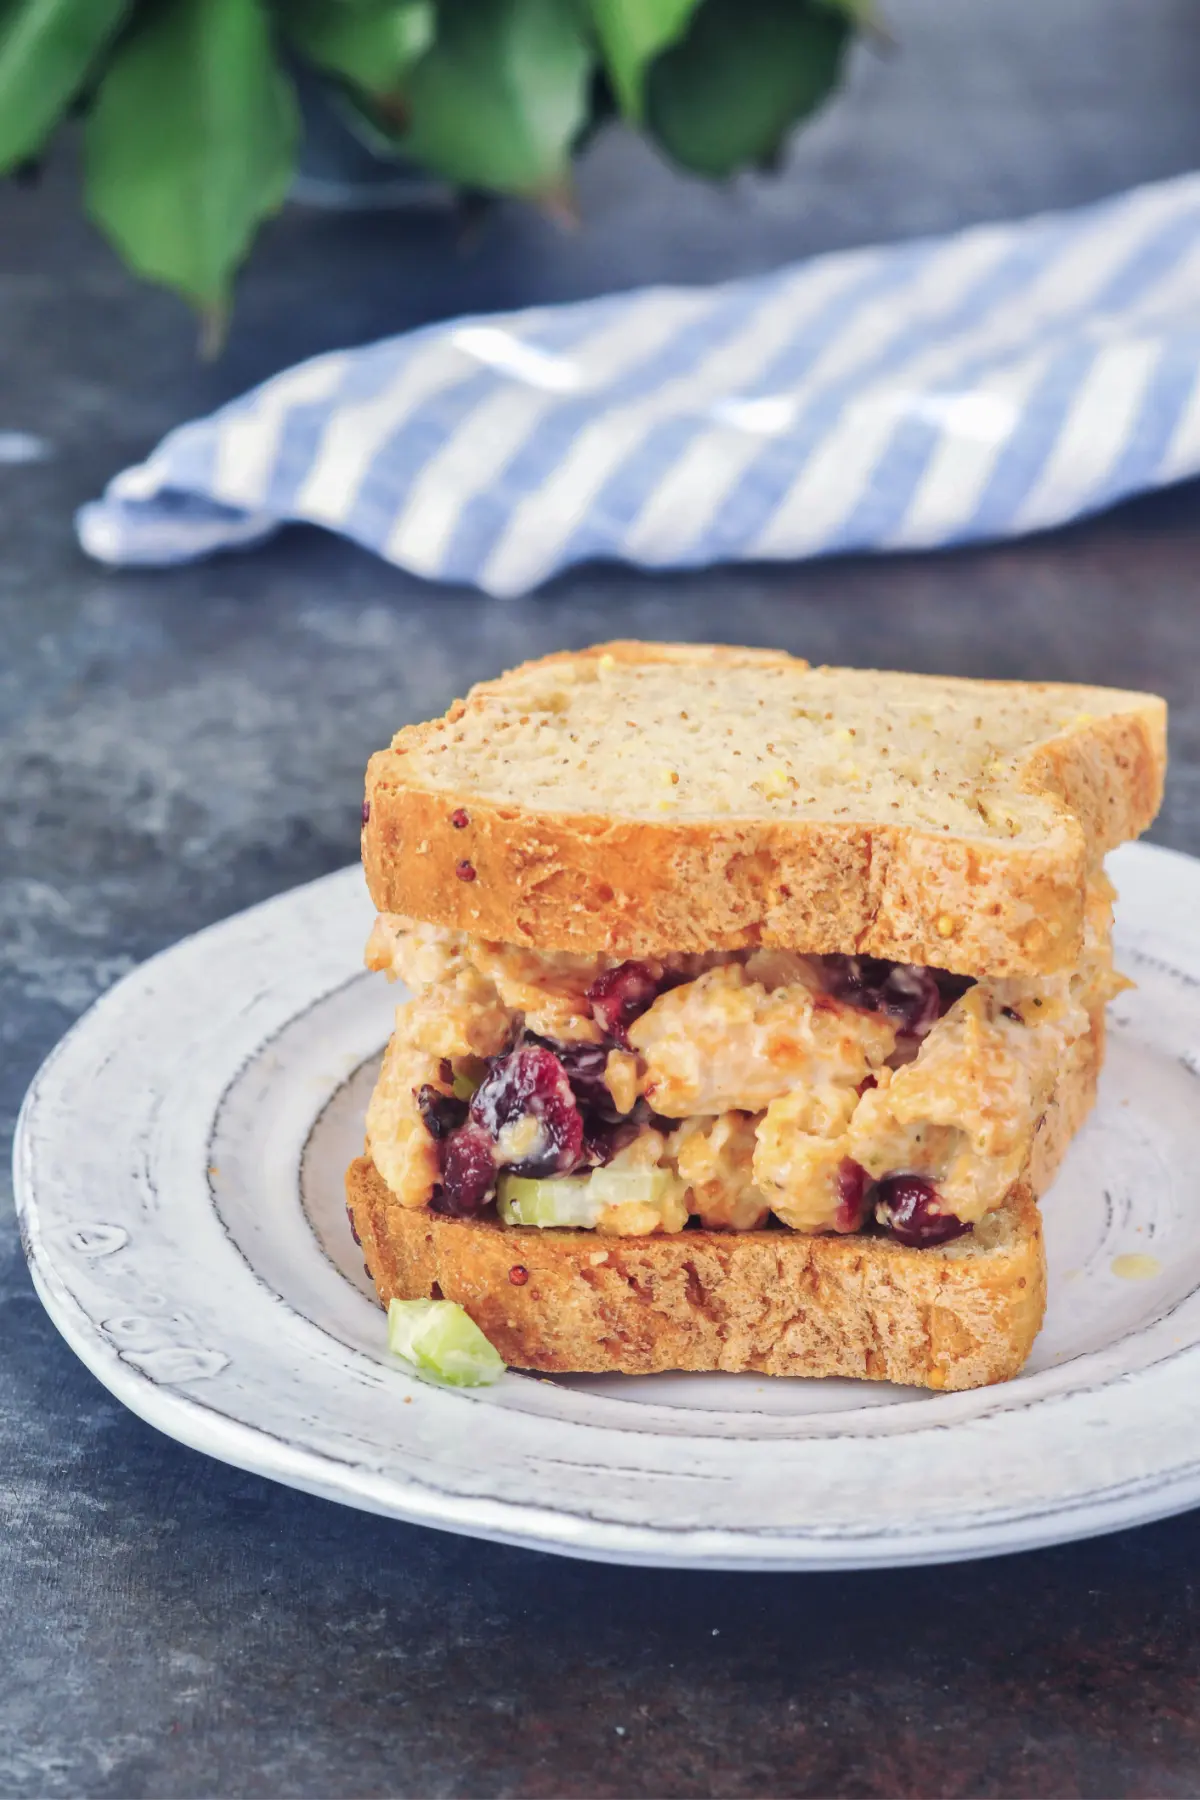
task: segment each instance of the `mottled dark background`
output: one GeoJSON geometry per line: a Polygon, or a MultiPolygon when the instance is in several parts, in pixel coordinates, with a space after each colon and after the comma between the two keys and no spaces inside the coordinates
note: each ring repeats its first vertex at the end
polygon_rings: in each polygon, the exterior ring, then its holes
{"type": "MultiPolygon", "coordinates": [[[[242,285],[229,353],[215,368],[194,361],[192,323],[172,299],[135,287],[79,218],[69,152],[31,189],[0,189],[0,428],[45,439],[47,460],[0,468],[0,1124],[6,1135],[36,1064],[75,1015],[137,960],[203,923],[353,859],[363,760],[403,721],[439,710],[471,681],[527,655],[608,635],[732,638],[838,659],[983,675],[1045,676],[1158,688],[1172,699],[1174,764],[1159,840],[1199,851],[1200,490],[1187,486],[1055,536],[980,552],[654,579],[608,568],[584,570],[519,603],[426,586],[314,532],[291,532],[259,553],[174,573],[109,575],[83,560],[70,535],[71,510],[172,426],[295,358],[450,313],[763,268],[805,252],[1079,202],[1200,165],[1200,16],[1193,0],[885,0],[899,53],[856,57],[849,91],[799,140],[784,176],[714,191],[675,177],[619,134],[597,144],[581,176],[584,230],[570,237],[524,210],[500,207],[466,249],[448,216],[343,218],[291,210],[270,228],[242,285]]],[[[0,1793],[7,1795],[1192,1795],[1200,1791],[1196,1515],[1099,1542],[990,1563],[891,1574],[771,1577],[632,1571],[572,1564],[383,1522],[240,1475],[161,1438],[111,1401],[57,1339],[27,1283],[6,1186],[0,1196],[0,1793]]]]}

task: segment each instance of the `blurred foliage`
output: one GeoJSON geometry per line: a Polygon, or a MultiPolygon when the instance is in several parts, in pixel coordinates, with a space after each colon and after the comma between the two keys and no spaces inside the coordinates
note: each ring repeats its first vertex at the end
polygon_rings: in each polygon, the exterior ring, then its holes
{"type": "Polygon", "coordinates": [[[774,164],[792,127],[816,108],[836,84],[850,37],[869,20],[866,0],[0,0],[0,174],[23,171],[42,154],[62,118],[83,111],[88,210],[135,272],[180,291],[201,311],[215,340],[228,307],[234,278],[260,223],[283,203],[294,171],[300,125],[290,71],[308,63],[342,88],[369,141],[468,190],[521,196],[559,210],[569,205],[571,158],[598,123],[615,111],[648,134],[677,164],[711,178],[774,164]]]}

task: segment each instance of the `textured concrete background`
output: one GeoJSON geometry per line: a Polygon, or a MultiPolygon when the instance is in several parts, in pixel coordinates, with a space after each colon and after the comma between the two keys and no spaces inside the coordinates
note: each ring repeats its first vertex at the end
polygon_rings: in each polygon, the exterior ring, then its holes
{"type": "MultiPolygon", "coordinates": [[[[0,431],[36,434],[46,460],[0,466],[0,1127],[6,1136],[35,1065],[73,1018],[133,962],[212,919],[353,859],[364,757],[403,721],[439,710],[472,680],[528,654],[613,634],[774,642],[810,656],[988,675],[1036,675],[1160,688],[1174,703],[1172,783],[1157,838],[1200,852],[1199,490],[1188,486],[1051,538],[974,553],[660,579],[590,568],[518,603],[423,586],[315,532],[292,532],[255,555],[168,574],[109,575],[83,561],[70,537],[70,510],[171,426],[296,357],[455,311],[582,295],[649,279],[722,277],[818,249],[1084,200],[1200,164],[1200,26],[1192,0],[998,0],[968,8],[933,0],[887,0],[900,53],[857,58],[849,90],[798,143],[784,178],[714,191],[676,177],[619,134],[598,143],[581,178],[585,229],[569,238],[519,208],[499,208],[467,250],[448,217],[337,218],[292,210],[269,229],[242,288],[228,357],[213,369],[194,361],[192,324],[173,300],[135,287],[78,217],[69,147],[35,190],[0,189],[0,431]]],[[[1189,1795],[1200,1791],[1196,1515],[1101,1542],[990,1564],[869,1576],[712,1577],[572,1565],[373,1520],[241,1475],[163,1440],[112,1403],[59,1341],[33,1296],[19,1256],[8,1188],[0,1187],[0,1786],[3,1795],[1189,1795]]]]}

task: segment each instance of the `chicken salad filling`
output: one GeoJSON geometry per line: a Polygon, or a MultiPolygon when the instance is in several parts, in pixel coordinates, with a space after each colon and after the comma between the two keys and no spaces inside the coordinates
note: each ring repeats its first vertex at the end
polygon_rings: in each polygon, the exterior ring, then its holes
{"type": "Polygon", "coordinates": [[[909,1245],[931,1245],[961,1236],[1003,1200],[1023,1169],[1058,1080],[1085,1051],[1093,1018],[1123,982],[1113,974],[1110,945],[1112,890],[1101,875],[1093,882],[1085,953],[1074,973],[1033,980],[985,980],[873,958],[761,950],[632,960],[536,952],[381,914],[368,942],[366,964],[409,986],[367,1115],[367,1141],[375,1166],[400,1204],[469,1218],[494,1210],[507,1224],[585,1228],[631,1237],[686,1228],[749,1230],[775,1223],[804,1233],[882,1231],[909,1245]]]}

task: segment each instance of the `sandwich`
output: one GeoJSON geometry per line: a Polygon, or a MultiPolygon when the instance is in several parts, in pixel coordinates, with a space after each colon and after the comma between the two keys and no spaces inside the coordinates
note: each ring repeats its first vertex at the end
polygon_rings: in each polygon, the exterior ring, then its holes
{"type": "Polygon", "coordinates": [[[619,642],[534,661],[474,689],[441,719],[403,729],[368,767],[361,850],[376,917],[366,963],[407,986],[366,1117],[366,1150],[347,1172],[347,1210],[382,1302],[454,1301],[510,1367],[547,1372],[752,1371],[760,1375],[857,1377],[949,1390],[1008,1380],[1021,1369],[1043,1320],[1046,1276],[1039,1202],[1093,1102],[1104,1049],[1104,1007],[1123,984],[1113,967],[1106,851],[1146,829],[1161,802],[1166,708],[1154,695],[1057,684],[979,681],[811,666],[782,652],[619,642]]]}

